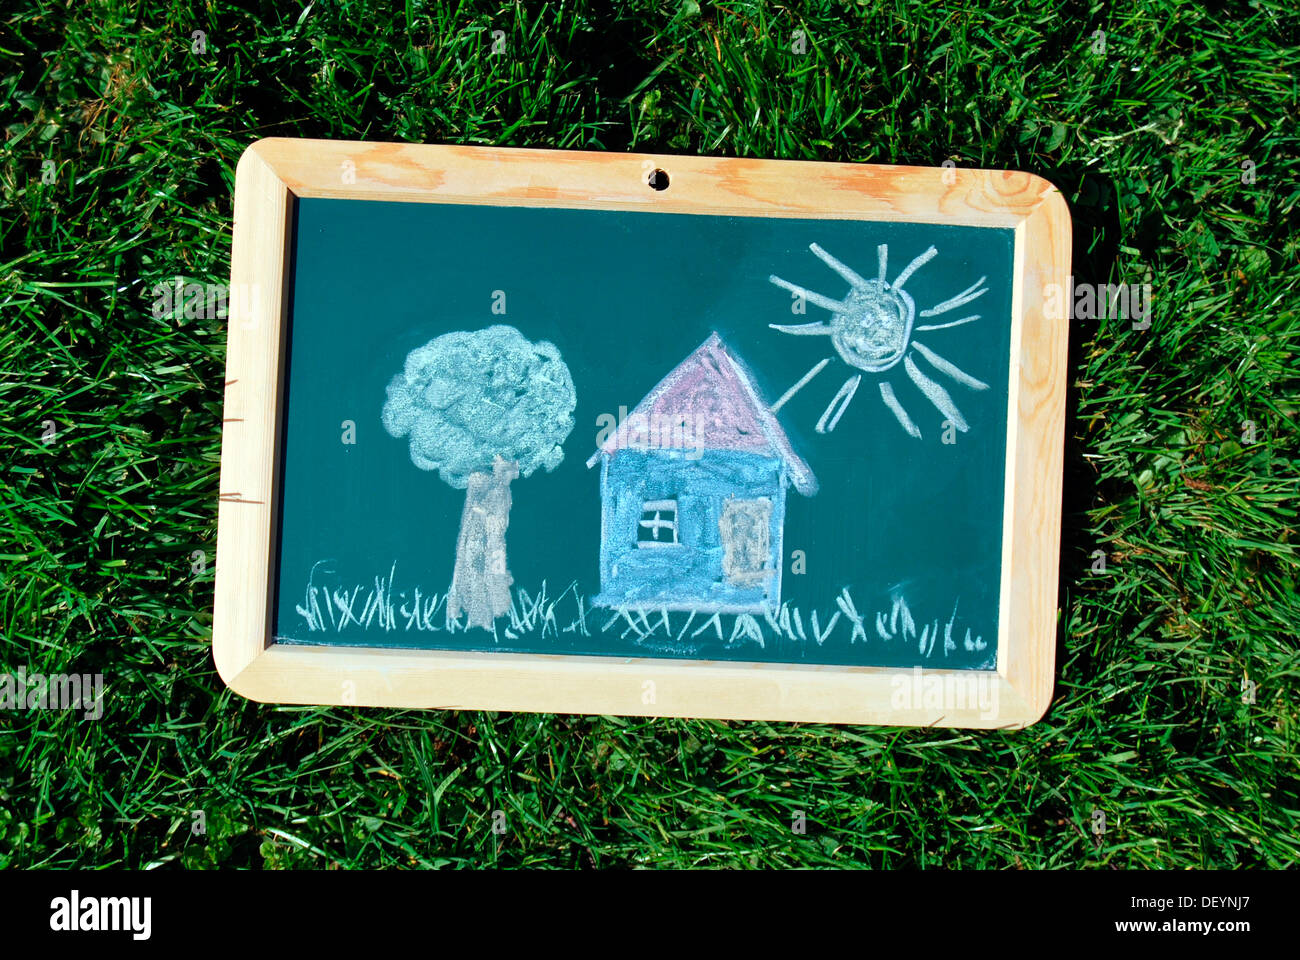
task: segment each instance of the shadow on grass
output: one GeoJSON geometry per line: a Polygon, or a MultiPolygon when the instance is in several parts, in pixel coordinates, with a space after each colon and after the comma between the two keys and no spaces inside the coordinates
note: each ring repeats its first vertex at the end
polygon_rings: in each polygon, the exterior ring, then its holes
{"type": "MultiPolygon", "coordinates": [[[[1069,323],[1063,465],[1062,519],[1058,585],[1058,606],[1062,612],[1058,627],[1056,659],[1058,676],[1068,654],[1066,630],[1070,600],[1084,580],[1092,575],[1093,551],[1099,548],[1091,534],[1089,514],[1104,498],[1096,471],[1085,458],[1089,446],[1081,439],[1087,428],[1080,415],[1081,393],[1079,382],[1086,369],[1084,349],[1097,338],[1101,322],[1095,317],[1071,317],[1069,323]]],[[[1072,230],[1071,284],[1099,287],[1112,281],[1119,254],[1121,231],[1114,181],[1091,168],[1079,165],[1048,170],[1031,170],[1059,187],[1069,204],[1072,230]]],[[[1073,302],[1073,291],[1067,296],[1073,302]]]]}

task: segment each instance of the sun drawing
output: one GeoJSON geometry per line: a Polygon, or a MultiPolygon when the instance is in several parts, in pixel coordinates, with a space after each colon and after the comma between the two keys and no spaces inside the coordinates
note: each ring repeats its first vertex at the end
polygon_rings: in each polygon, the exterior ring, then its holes
{"type": "MultiPolygon", "coordinates": [[[[938,253],[933,245],[913,260],[891,282],[887,281],[888,245],[878,245],[879,270],[876,279],[866,280],[813,242],[809,249],[852,286],[842,301],[821,295],[772,275],[769,281],[832,313],[829,321],[790,325],[771,324],[772,329],[798,336],[829,336],[838,355],[853,368],[879,375],[901,363],[909,379],[955,428],[965,433],[969,426],[946,389],[919,366],[915,358],[923,359],[932,369],[973,390],[985,390],[988,386],[914,339],[912,334],[956,327],[980,319],[977,314],[946,322],[913,326],[917,315],[913,298],[903,289],[907,280],[938,253]]],[[[817,433],[833,431],[856,392],[863,376],[860,372],[847,378],[816,424],[817,433]]],[[[919,312],[921,318],[938,317],[968,304],[987,292],[983,277],[957,295],[919,312]]],[[[883,403],[890,409],[904,430],[918,439],[922,433],[896,395],[892,383],[882,378],[878,384],[883,403]]],[[[770,408],[775,412],[831,362],[829,356],[814,366],[770,408]]]]}

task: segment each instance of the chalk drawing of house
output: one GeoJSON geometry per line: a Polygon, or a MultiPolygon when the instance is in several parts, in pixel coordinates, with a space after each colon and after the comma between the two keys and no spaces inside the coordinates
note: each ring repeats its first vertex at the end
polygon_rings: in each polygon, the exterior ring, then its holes
{"type": "Polygon", "coordinates": [[[783,555],[783,529],[787,486],[808,497],[817,492],[817,481],[809,467],[796,453],[768,405],[758,395],[752,377],[715,332],[643,398],[629,416],[621,409],[616,428],[603,431],[587,467],[601,463],[602,529],[600,551],[600,592],[594,603],[607,607],[749,613],[779,609],[783,555]]]}

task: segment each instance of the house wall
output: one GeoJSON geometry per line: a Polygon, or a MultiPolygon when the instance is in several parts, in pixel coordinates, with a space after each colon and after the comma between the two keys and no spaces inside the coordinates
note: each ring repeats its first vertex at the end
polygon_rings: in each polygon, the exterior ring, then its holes
{"type": "Polygon", "coordinates": [[[695,460],[692,451],[623,449],[602,457],[601,490],[602,498],[601,591],[594,602],[609,607],[638,606],[684,610],[758,611],[768,604],[775,608],[779,603],[785,492],[788,481],[781,459],[751,452],[706,450],[695,460]],[[723,551],[719,521],[727,497],[747,499],[766,497],[772,501],[769,536],[769,575],[756,586],[744,588],[723,582],[723,551]],[[646,501],[676,499],[679,546],[637,547],[637,529],[646,501]]]}

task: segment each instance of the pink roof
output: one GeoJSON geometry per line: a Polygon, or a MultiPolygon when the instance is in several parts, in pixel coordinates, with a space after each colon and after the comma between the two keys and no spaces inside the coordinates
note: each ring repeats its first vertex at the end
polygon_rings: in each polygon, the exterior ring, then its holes
{"type": "MultiPolygon", "coordinates": [[[[758,395],[751,376],[714,333],[646,395],[628,417],[628,422],[639,414],[654,424],[665,424],[684,421],[691,446],[699,445],[705,449],[749,451],[774,454],[785,461],[795,488],[805,495],[816,493],[818,483],[808,465],[796,455],[778,421],[758,395]]],[[[587,463],[592,467],[601,453],[611,455],[638,435],[635,428],[616,430],[587,463]]]]}

